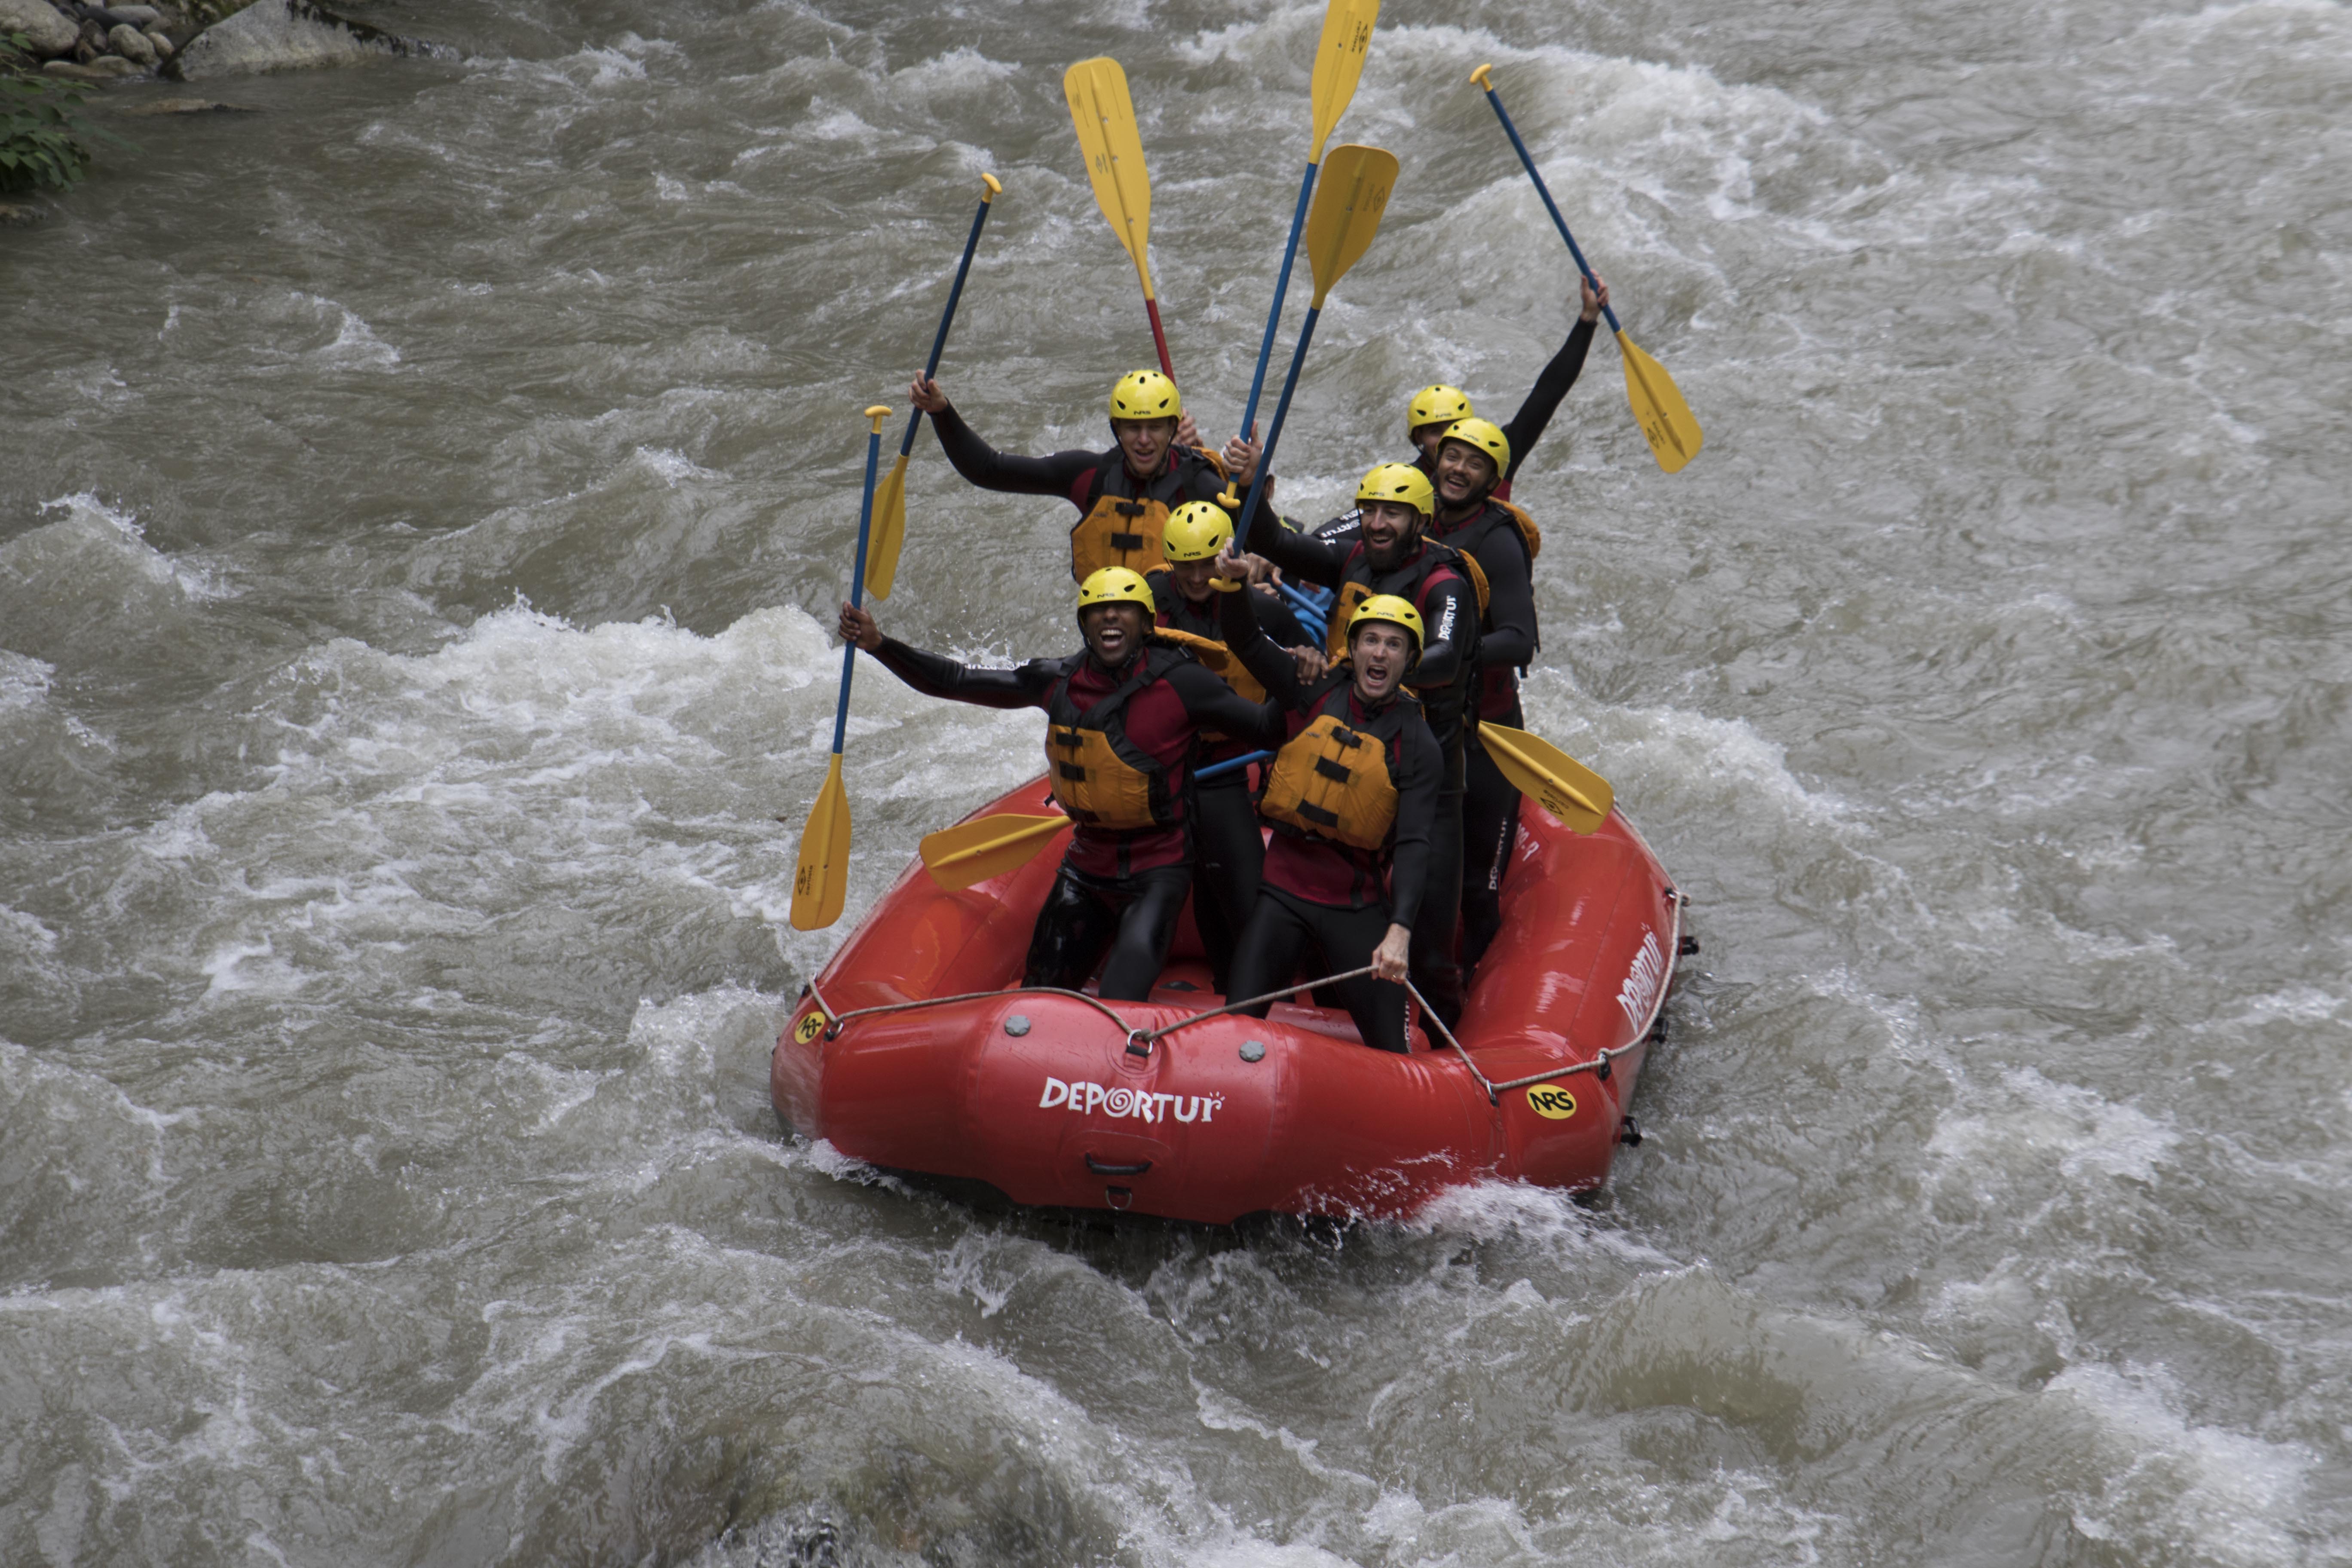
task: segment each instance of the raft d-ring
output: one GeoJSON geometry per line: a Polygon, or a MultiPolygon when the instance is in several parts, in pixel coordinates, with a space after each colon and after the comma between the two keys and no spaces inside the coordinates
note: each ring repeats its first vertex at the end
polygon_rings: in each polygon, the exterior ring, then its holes
{"type": "Polygon", "coordinates": [[[1129,1030],[1125,1047],[1127,1055],[1148,1059],[1150,1053],[1150,1043],[1144,1030],[1138,1028],[1129,1030]]]}

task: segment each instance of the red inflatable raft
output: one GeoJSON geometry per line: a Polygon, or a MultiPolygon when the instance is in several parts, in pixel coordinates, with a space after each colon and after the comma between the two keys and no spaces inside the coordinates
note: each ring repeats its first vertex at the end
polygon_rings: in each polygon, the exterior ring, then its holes
{"type": "MultiPolygon", "coordinates": [[[[1017,988],[1034,917],[1056,870],[1063,837],[1017,871],[950,893],[912,865],[819,973],[772,1054],[772,1102],[788,1126],[878,1167],[984,1182],[1020,1204],[1128,1210],[1195,1222],[1229,1223],[1251,1212],[1403,1217],[1444,1188],[1489,1177],[1581,1191],[1601,1184],[1632,1124],[1625,1113],[1679,951],[1679,898],[1650,849],[1621,815],[1579,838],[1530,802],[1502,899],[1503,930],[1475,973],[1454,1049],[1415,1029],[1409,1057],[1365,1048],[1344,1010],[1278,1002],[1266,1020],[1227,1015],[1171,1029],[1219,1005],[1187,914],[1171,961],[1149,1003],[1017,988]]],[[[1046,795],[1039,779],[976,813],[1035,812],[1046,795]]]]}

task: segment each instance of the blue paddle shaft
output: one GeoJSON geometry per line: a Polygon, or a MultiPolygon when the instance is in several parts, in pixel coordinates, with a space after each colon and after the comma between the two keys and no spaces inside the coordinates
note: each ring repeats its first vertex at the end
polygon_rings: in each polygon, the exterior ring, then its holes
{"type": "MultiPolygon", "coordinates": [[[[881,439],[878,430],[870,431],[855,564],[850,591],[850,604],[855,607],[861,607],[875,493],[877,486],[881,439]]],[[[832,751],[836,756],[843,752],[856,647],[855,641],[845,641],[835,727],[832,751]]]]}
{"type": "MultiPolygon", "coordinates": [[[[1490,86],[1486,89],[1486,95],[1583,276],[1597,286],[1591,268],[1584,258],[1528,149],[1501,102],[1497,92],[1490,86]]],[[[1602,308],[1613,333],[1622,333],[1622,329],[1612,309],[1605,304],[1602,308]]]]}
{"type": "Polygon", "coordinates": [[[1208,780],[1243,769],[1255,763],[1270,760],[1276,754],[1270,751],[1259,751],[1213,764],[1197,771],[1194,776],[1198,780],[1208,780]]]}
{"type": "Polygon", "coordinates": [[[1262,492],[1271,469],[1276,445],[1289,409],[1311,336],[1319,316],[1320,305],[1313,305],[1307,310],[1272,423],[1253,479],[1252,484],[1236,526],[1236,538],[1239,547],[1245,550],[1262,492]]]}
{"type": "MultiPolygon", "coordinates": [[[[991,200],[983,199],[975,216],[923,374],[927,381],[935,375],[982,229],[991,209],[991,200]]],[[[899,456],[903,458],[909,455],[922,418],[922,411],[919,407],[913,410],[902,440],[899,456]]]]}
{"type": "Polygon", "coordinates": [[[1323,618],[1324,605],[1288,583],[1277,584],[1283,595],[1291,601],[1295,610],[1318,618],[1323,618]]]}
{"type": "Polygon", "coordinates": [[[1306,166],[1241,426],[1241,437],[1246,441],[1252,434],[1266,374],[1278,331],[1278,324],[1318,168],[1318,163],[1310,160],[1306,166]]]}

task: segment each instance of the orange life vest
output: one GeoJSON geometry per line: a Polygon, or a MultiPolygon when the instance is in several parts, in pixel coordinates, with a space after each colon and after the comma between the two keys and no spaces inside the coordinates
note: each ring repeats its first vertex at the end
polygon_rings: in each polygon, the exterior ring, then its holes
{"type": "MultiPolygon", "coordinates": [[[[1395,822],[1399,798],[1388,763],[1386,742],[1380,736],[1345,725],[1339,716],[1323,711],[1278,752],[1271,765],[1258,810],[1266,820],[1309,836],[1363,850],[1381,849],[1395,822]]],[[[1335,693],[1344,701],[1347,688],[1343,685],[1335,693]]]]}
{"type": "Polygon", "coordinates": [[[1071,569],[1074,579],[1082,582],[1096,570],[1120,565],[1146,574],[1165,565],[1162,546],[1163,530],[1173,509],[1190,500],[1212,500],[1225,488],[1226,469],[1221,458],[1201,447],[1173,447],[1173,462],[1140,487],[1127,470],[1123,452],[1115,447],[1083,480],[1073,497],[1087,510],[1071,531],[1071,569]]]}
{"type": "Polygon", "coordinates": [[[1087,656],[1082,653],[1067,660],[1046,704],[1048,725],[1045,745],[1049,787],[1056,802],[1077,822],[1117,831],[1167,826],[1177,820],[1181,772],[1175,779],[1150,754],[1129,741],[1121,716],[1129,700],[1188,657],[1177,648],[1145,647],[1129,675],[1116,688],[1081,713],[1069,695],[1069,680],[1087,656]]]}

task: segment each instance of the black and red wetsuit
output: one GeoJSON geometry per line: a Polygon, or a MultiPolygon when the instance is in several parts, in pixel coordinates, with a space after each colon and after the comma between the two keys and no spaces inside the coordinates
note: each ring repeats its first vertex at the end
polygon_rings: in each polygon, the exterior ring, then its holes
{"type": "MultiPolygon", "coordinates": [[[[1240,654],[1282,712],[1287,742],[1327,715],[1380,747],[1397,798],[1395,817],[1379,848],[1364,848],[1304,831],[1290,822],[1272,821],[1262,889],[1235,953],[1231,994],[1236,998],[1263,995],[1290,984],[1299,960],[1312,952],[1320,973],[1339,973],[1365,965],[1392,923],[1418,931],[1428,889],[1443,771],[1442,755],[1416,701],[1402,689],[1377,707],[1363,701],[1344,665],[1311,685],[1300,683],[1288,654],[1265,635],[1253,616],[1253,595],[1225,595],[1225,642],[1240,654]]],[[[1407,1050],[1406,993],[1397,984],[1360,976],[1330,988],[1351,1016],[1365,1044],[1399,1053],[1407,1050]]],[[[1251,1009],[1263,1017],[1270,1005],[1251,1009]]]]}
{"type": "MultiPolygon", "coordinates": [[[[1193,911],[1218,993],[1227,994],[1234,945],[1256,900],[1265,849],[1245,767],[1199,782],[1195,803],[1196,832],[1193,911]]],[[[1213,592],[1199,605],[1185,598],[1169,572],[1162,570],[1147,578],[1158,606],[1157,626],[1222,642],[1223,635],[1218,605],[1225,595],[1213,592]]],[[[1260,626],[1283,648],[1312,645],[1287,605],[1275,594],[1257,589],[1253,595],[1260,626]]],[[[1225,736],[1212,740],[1204,735],[1197,762],[1202,769],[1262,749],[1257,743],[1225,736]]]]}
{"type": "MultiPolygon", "coordinates": [[[[1538,621],[1531,580],[1532,560],[1527,539],[1507,510],[1489,500],[1456,525],[1447,526],[1441,519],[1433,530],[1436,537],[1476,560],[1489,584],[1489,601],[1479,648],[1480,672],[1475,699],[1476,718],[1517,729],[1526,727],[1518,691],[1519,671],[1531,662],[1538,645],[1538,621]]],[[[1519,794],[1491,760],[1478,738],[1474,721],[1467,740],[1465,776],[1461,962],[1465,973],[1476,964],[1500,928],[1499,891],[1517,836],[1519,794]]]]}
{"type": "Polygon", "coordinates": [[[1414,984],[1450,1026],[1459,1016],[1463,984],[1454,949],[1460,905],[1465,737],[1479,658],[1479,610],[1474,588],[1452,547],[1419,539],[1387,566],[1376,566],[1360,540],[1334,541],[1297,533],[1263,508],[1252,530],[1248,546],[1292,575],[1339,591],[1332,611],[1335,635],[1351,594],[1396,595],[1413,604],[1423,620],[1423,651],[1410,680],[1444,762],[1437,819],[1433,830],[1430,879],[1420,918],[1413,925],[1414,984]]]}
{"type": "MultiPolygon", "coordinates": [[[[1079,822],[1033,936],[1024,984],[1076,989],[1105,956],[1099,994],[1107,999],[1147,1000],[1164,961],[1192,873],[1192,768],[1197,730],[1204,726],[1262,742],[1280,733],[1278,718],[1266,704],[1246,701],[1204,666],[1147,643],[1136,657],[1165,660],[1165,671],[1133,692],[1118,710],[1126,742],[1155,763],[1165,777],[1169,820],[1128,830],[1079,822]]],[[[1089,652],[1062,659],[1033,660],[1011,669],[978,668],[886,638],[874,657],[916,691],[993,709],[1051,708],[1062,695],[1079,710],[1088,710],[1129,682],[1134,663],[1111,671],[1089,652]]]]}
{"type": "Polygon", "coordinates": [[[1115,446],[1108,451],[1066,450],[1043,458],[1001,453],[977,436],[950,405],[930,416],[943,450],[961,477],[978,487],[1006,493],[1062,496],[1082,514],[1073,538],[1073,576],[1081,581],[1096,566],[1116,564],[1148,573],[1161,566],[1160,531],[1169,513],[1187,501],[1213,500],[1227,485],[1223,471],[1205,450],[1172,444],[1157,473],[1140,478],[1129,469],[1123,450],[1115,446]],[[1078,535],[1082,531],[1093,535],[1083,561],[1078,535]]]}
{"type": "MultiPolygon", "coordinates": [[[[1509,447],[1511,461],[1491,493],[1496,500],[1511,500],[1511,482],[1580,373],[1598,323],[1580,320],[1573,325],[1568,338],[1538,376],[1513,419],[1500,427],[1509,447]]],[[[1326,538],[1353,537],[1360,528],[1360,511],[1351,510],[1328,521],[1315,531],[1326,538]]],[[[1434,457],[1417,449],[1408,461],[1435,482],[1434,457]]]]}

